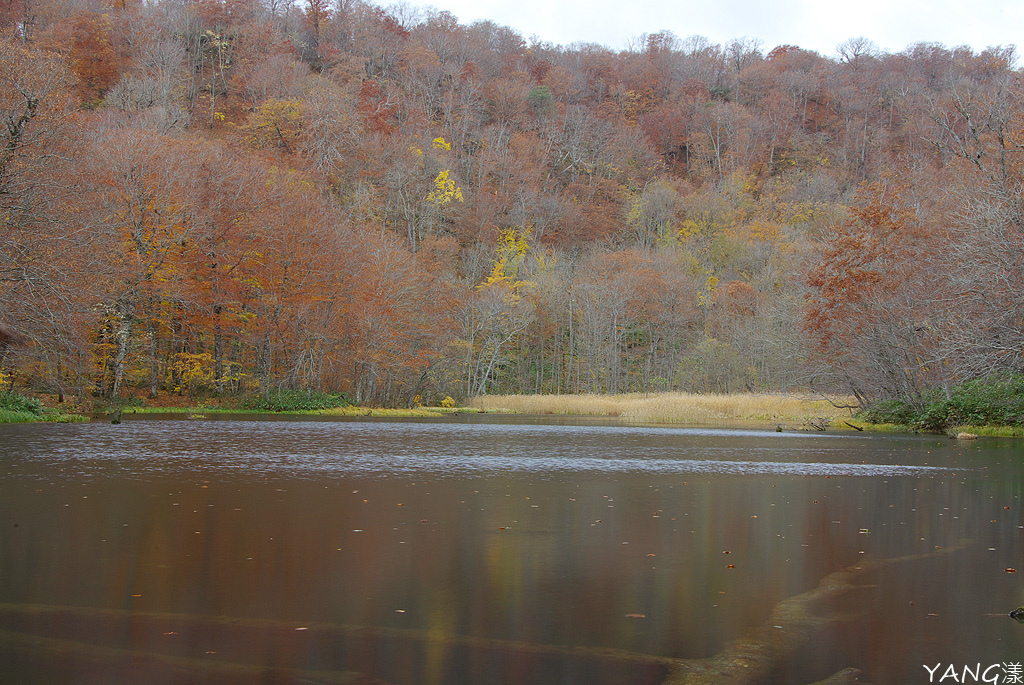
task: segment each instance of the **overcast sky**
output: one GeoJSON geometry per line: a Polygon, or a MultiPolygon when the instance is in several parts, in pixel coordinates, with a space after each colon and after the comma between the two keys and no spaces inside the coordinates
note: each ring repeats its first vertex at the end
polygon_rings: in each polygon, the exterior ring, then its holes
{"type": "Polygon", "coordinates": [[[719,44],[744,36],[761,40],[765,54],[777,45],[791,44],[832,57],[838,44],[852,37],[866,37],[887,52],[897,52],[918,41],[942,43],[948,47],[968,45],[978,51],[993,45],[1021,45],[1024,37],[1024,0],[857,0],[839,3],[827,0],[689,0],[631,3],[609,0],[427,0],[423,3],[451,12],[465,25],[484,18],[515,29],[528,39],[535,36],[540,40],[565,45],[578,41],[598,43],[616,50],[624,49],[632,37],[667,30],[681,38],[700,34],[719,44]]]}

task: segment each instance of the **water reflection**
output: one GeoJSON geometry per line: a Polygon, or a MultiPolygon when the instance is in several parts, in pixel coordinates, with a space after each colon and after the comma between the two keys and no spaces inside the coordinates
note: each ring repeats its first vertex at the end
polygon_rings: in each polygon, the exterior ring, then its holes
{"type": "Polygon", "coordinates": [[[0,426],[0,631],[0,670],[10,682],[333,682],[448,683],[661,683],[671,658],[706,658],[765,623],[778,601],[813,589],[822,578],[867,558],[922,557],[879,569],[858,582],[872,587],[821,609],[852,620],[824,623],[804,650],[779,663],[774,682],[812,682],[850,665],[862,669],[870,682],[917,682],[924,662],[1019,660],[1022,627],[1005,616],[1024,601],[1015,568],[1022,566],[1019,450],[1010,440],[967,445],[935,438],[703,431],[640,427],[387,422],[136,421],[120,425],[0,426]]]}

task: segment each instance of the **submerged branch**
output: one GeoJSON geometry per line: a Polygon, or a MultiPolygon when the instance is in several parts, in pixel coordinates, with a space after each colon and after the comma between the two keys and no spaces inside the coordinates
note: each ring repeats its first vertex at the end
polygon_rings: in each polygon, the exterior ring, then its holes
{"type": "MultiPolygon", "coordinates": [[[[771,673],[813,638],[816,631],[824,625],[842,619],[820,615],[815,611],[821,603],[857,590],[870,589],[870,585],[858,585],[853,582],[866,573],[897,564],[956,552],[966,547],[966,542],[939,551],[874,561],[866,559],[859,563],[832,573],[822,579],[816,588],[780,601],[773,609],[766,623],[739,639],[730,643],[715,656],[707,659],[679,660],[663,685],[739,685],[765,682],[771,673]]],[[[829,682],[836,678],[848,678],[850,673],[848,668],[825,681],[829,682]]]]}

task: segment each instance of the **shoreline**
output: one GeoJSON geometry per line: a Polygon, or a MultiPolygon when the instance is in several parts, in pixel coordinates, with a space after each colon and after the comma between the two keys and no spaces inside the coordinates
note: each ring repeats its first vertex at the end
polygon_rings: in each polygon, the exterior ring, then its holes
{"type": "MultiPolygon", "coordinates": [[[[407,418],[433,418],[461,414],[495,414],[613,418],[641,425],[671,425],[748,428],[754,426],[777,431],[819,431],[911,433],[921,432],[908,425],[871,423],[855,417],[849,397],[830,398],[797,393],[773,394],[764,393],[700,394],[665,392],[666,393],[603,395],[489,395],[472,398],[466,405],[454,407],[432,407],[384,408],[353,405],[323,409],[298,409],[273,411],[216,406],[199,402],[177,406],[143,405],[121,407],[121,414],[134,415],[183,414],[192,419],[202,419],[212,415],[296,416],[407,418]]],[[[60,412],[50,406],[38,413],[0,409],[0,423],[64,423],[108,420],[117,414],[113,410],[94,412],[84,411],[60,412]]],[[[966,432],[981,437],[1024,437],[1024,427],[960,425],[945,432],[951,439],[966,432]]]]}

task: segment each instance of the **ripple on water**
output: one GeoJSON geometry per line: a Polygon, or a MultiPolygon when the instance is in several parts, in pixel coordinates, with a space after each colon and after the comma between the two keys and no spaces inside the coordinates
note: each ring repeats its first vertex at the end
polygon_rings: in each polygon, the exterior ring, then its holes
{"type": "Polygon", "coordinates": [[[85,475],[116,471],[119,477],[145,477],[190,471],[264,477],[286,475],[294,477],[410,475],[461,476],[500,474],[624,473],[827,476],[912,476],[954,471],[951,466],[900,463],[905,455],[883,440],[885,448],[869,452],[874,463],[865,463],[864,436],[698,428],[398,422],[238,421],[189,422],[142,420],[115,426],[104,424],[75,425],[42,434],[11,432],[5,460],[58,466],[69,475],[85,475]]]}

